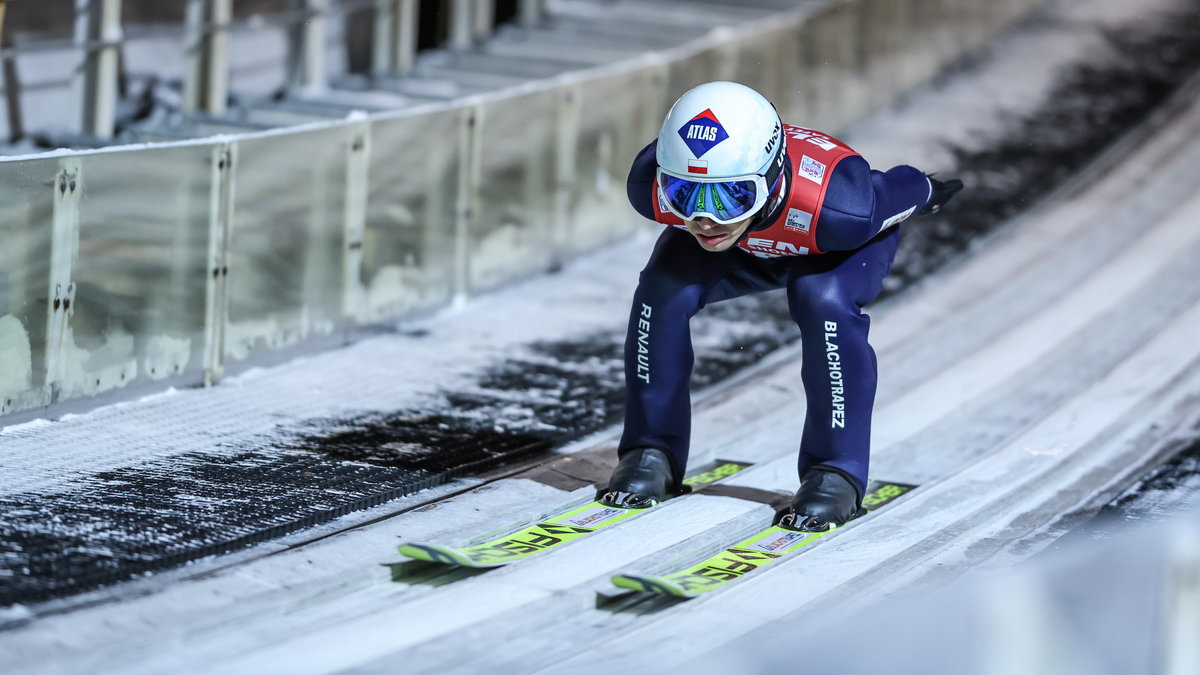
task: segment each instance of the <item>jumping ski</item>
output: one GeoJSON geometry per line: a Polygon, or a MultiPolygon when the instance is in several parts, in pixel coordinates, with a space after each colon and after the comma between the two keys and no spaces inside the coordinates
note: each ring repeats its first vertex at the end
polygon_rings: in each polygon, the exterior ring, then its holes
{"type": "MultiPolygon", "coordinates": [[[[636,509],[616,507],[595,501],[573,508],[542,521],[528,525],[496,539],[459,547],[420,542],[405,543],[399,546],[399,552],[410,558],[429,562],[476,568],[498,567],[543,553],[604,528],[646,512],[649,508],[636,509]]],[[[715,466],[684,479],[683,483],[696,491],[746,469],[750,464],[731,461],[717,461],[715,466]]]]}
{"type": "MultiPolygon", "coordinates": [[[[686,598],[693,598],[722,587],[796,551],[822,537],[839,531],[835,529],[819,532],[806,532],[771,526],[695,565],[658,575],[624,574],[613,577],[611,582],[617,587],[637,591],[686,598]]],[[[868,515],[893,502],[917,487],[913,485],[872,480],[862,503],[868,515]]]]}

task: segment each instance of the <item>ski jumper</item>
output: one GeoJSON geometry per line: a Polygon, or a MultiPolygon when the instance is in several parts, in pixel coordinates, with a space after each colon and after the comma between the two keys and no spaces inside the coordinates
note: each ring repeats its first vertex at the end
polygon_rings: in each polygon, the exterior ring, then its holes
{"type": "Polygon", "coordinates": [[[876,357],[868,342],[869,318],[861,309],[879,294],[900,242],[898,223],[927,204],[932,187],[922,172],[910,166],[898,166],[886,172],[872,170],[862,157],[836,139],[812,130],[785,125],[787,140],[783,188],[738,243],[724,252],[706,252],[678,219],[660,204],[655,179],[655,141],[645,148],[634,161],[627,182],[630,202],[639,213],[666,225],[641,276],[633,300],[625,348],[626,410],[620,452],[639,447],[657,447],[670,455],[676,480],[684,474],[689,450],[691,413],[689,384],[694,358],[688,320],[708,303],[785,287],[791,315],[800,329],[803,360],[801,374],[808,406],[798,455],[800,474],[817,463],[843,472],[857,481],[861,495],[867,481],[871,420],[877,377],[876,357]]]}

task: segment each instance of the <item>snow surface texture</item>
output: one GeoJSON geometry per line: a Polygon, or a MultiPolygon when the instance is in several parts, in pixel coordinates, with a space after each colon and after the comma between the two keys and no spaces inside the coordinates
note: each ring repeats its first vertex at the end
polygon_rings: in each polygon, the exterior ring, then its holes
{"type": "MultiPolygon", "coordinates": [[[[487,531],[483,513],[532,514],[569,496],[524,480],[503,481],[428,509],[224,570],[175,586],[179,572],[126,587],[152,594],[36,620],[0,635],[0,651],[29,670],[155,672],[170,670],[252,672],[267,668],[322,672],[354,667],[388,671],[442,670],[450,652],[464,671],[493,669],[610,670],[620,655],[600,646],[619,636],[630,659],[668,645],[661,668],[718,648],[762,622],[792,618],[826,593],[853,595],[839,580],[876,590],[899,572],[970,563],[996,545],[967,550],[948,542],[990,541],[1029,513],[1043,520],[1104,490],[1087,470],[1103,462],[1079,452],[1149,451],[1134,436],[1154,419],[1169,420],[1182,393],[1197,391],[1195,378],[1182,375],[1194,358],[1198,280],[1188,278],[1200,234],[1188,226],[1200,205],[1179,206],[1200,184],[1194,109],[1190,128],[1180,122],[1108,159],[1090,189],[1080,186],[993,240],[985,252],[877,311],[875,341],[883,366],[877,421],[876,475],[928,486],[878,517],[854,526],[862,535],[831,538],[804,555],[803,564],[786,562],[715,597],[677,608],[638,604],[623,612],[584,611],[591,593],[613,572],[654,564],[654,556],[677,556],[694,538],[726,532],[730,522],[770,518],[766,507],[730,498],[696,496],[670,503],[626,526],[521,566],[475,577],[457,573],[420,583],[393,583],[386,567],[397,533],[406,539],[467,538],[487,531]],[[1146,235],[1135,247],[1126,234],[1133,228],[1146,235]],[[580,652],[580,634],[601,652],[580,652]],[[704,636],[682,646],[678,634],[704,636]],[[1101,264],[1120,255],[1120,270],[1101,264]]],[[[446,411],[446,392],[479,392],[480,373],[501,372],[514,351],[537,363],[539,341],[579,342],[619,334],[635,275],[655,232],[649,227],[642,236],[571,265],[551,281],[522,283],[464,309],[352,347],[242,376],[210,392],[179,392],[59,422],[5,430],[5,494],[52,484],[63,494],[93,486],[95,474],[162,461],[163,473],[184,469],[177,460],[199,445],[211,463],[267,470],[255,453],[303,456],[307,450],[274,447],[279,438],[311,440],[311,420],[357,420],[378,410],[446,411]],[[38,447],[51,439],[60,447],[89,447],[71,478],[38,447]],[[421,388],[400,388],[415,372],[429,373],[421,388]],[[96,451],[97,429],[121,435],[96,451]],[[547,323],[513,320],[537,312],[547,323]],[[262,439],[245,453],[245,438],[262,439]]],[[[785,349],[768,358],[763,379],[712,395],[696,419],[697,460],[719,455],[761,462],[741,482],[786,492],[795,487],[793,450],[803,412],[794,353],[785,349]]],[[[980,94],[970,77],[950,82],[888,118],[904,121],[916,113],[928,125],[923,136],[888,137],[886,122],[850,136],[871,160],[889,144],[923,148],[959,118],[928,113],[980,94]]],[[[978,66],[985,73],[1064,38],[1063,31],[1033,31],[1002,46],[997,59],[978,66]]],[[[1094,47],[1095,27],[1087,16],[1064,20],[1081,51],[1094,47]]],[[[526,399],[509,395],[514,429],[539,431],[526,399]]],[[[717,329],[714,353],[727,352],[747,323],[717,329]]],[[[221,501],[171,491],[166,489],[199,514],[221,501]]],[[[1112,466],[1139,465],[1141,455],[1111,454],[1112,466]]],[[[608,373],[603,356],[584,370],[608,373]]],[[[357,471],[374,464],[330,462],[357,471]]],[[[239,504],[271,501],[250,493],[239,504]]]]}

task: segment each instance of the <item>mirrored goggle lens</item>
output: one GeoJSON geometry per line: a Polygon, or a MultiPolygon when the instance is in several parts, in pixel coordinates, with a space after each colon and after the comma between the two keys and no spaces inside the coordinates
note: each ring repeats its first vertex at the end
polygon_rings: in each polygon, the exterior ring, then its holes
{"type": "Polygon", "coordinates": [[[745,216],[752,211],[756,203],[758,184],[753,180],[745,180],[722,182],[697,182],[679,178],[662,173],[659,177],[663,194],[668,203],[678,214],[682,214],[688,220],[699,214],[714,216],[716,220],[720,220],[732,222],[745,216]]]}

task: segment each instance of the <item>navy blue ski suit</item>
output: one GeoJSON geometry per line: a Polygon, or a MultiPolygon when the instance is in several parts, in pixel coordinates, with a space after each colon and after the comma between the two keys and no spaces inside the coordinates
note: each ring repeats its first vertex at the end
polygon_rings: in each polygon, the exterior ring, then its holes
{"type": "MultiPolygon", "coordinates": [[[[868,342],[869,318],[861,309],[879,295],[901,239],[898,225],[879,232],[884,220],[913,208],[920,210],[931,198],[931,185],[922,172],[910,166],[898,166],[886,172],[875,171],[859,156],[851,156],[835,165],[818,219],[817,242],[822,254],[762,259],[734,246],[723,252],[706,252],[687,230],[665,227],[639,280],[633,303],[625,348],[626,403],[624,431],[618,452],[641,447],[660,448],[671,457],[676,481],[684,474],[689,450],[691,418],[689,383],[694,359],[688,320],[707,304],[762,291],[786,287],[790,313],[800,329],[803,359],[801,375],[806,394],[807,410],[800,446],[799,471],[818,464],[838,469],[858,481],[861,496],[865,488],[869,463],[871,418],[877,381],[877,359],[868,342]],[[638,330],[644,304],[653,309],[650,331],[638,330]],[[651,376],[638,377],[639,335],[642,342],[643,376],[647,359],[651,376]],[[833,335],[825,329],[836,324],[833,335]]],[[[652,200],[656,143],[651,143],[635,158],[627,182],[629,201],[641,215],[654,219],[652,200]]],[[[779,206],[752,229],[762,229],[784,215],[779,206]]],[[[789,165],[783,175],[795,176],[789,165]]]]}

